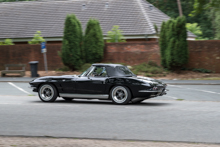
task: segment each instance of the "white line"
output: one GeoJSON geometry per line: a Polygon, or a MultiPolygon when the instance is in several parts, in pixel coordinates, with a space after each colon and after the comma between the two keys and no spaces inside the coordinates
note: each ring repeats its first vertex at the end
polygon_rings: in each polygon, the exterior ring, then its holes
{"type": "Polygon", "coordinates": [[[10,82],[7,83],[13,86],[23,92],[30,95],[32,94],[28,92],[21,88],[10,82]]]}
{"type": "Polygon", "coordinates": [[[220,93],[215,92],[211,91],[203,90],[191,88],[185,88],[181,86],[172,85],[168,85],[171,86],[181,88],[186,89],[198,91],[208,93],[216,94],[220,94],[220,93]]]}
{"type": "Polygon", "coordinates": [[[165,95],[164,97],[172,98],[173,99],[177,100],[178,98],[170,96],[165,95]]]}
{"type": "Polygon", "coordinates": [[[180,86],[172,85],[168,84],[168,86],[174,87],[183,88],[180,86]]]}

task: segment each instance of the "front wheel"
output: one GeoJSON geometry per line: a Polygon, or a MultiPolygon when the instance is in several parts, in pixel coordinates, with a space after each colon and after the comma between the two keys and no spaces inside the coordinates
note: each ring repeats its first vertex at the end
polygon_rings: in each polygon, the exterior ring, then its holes
{"type": "Polygon", "coordinates": [[[57,98],[58,94],[56,89],[53,85],[49,84],[44,84],[40,86],[38,93],[40,99],[44,102],[54,102],[57,98]]]}
{"type": "Polygon", "coordinates": [[[123,86],[116,86],[112,88],[110,92],[110,97],[114,103],[119,104],[127,104],[131,99],[131,93],[129,89],[127,87],[123,86]]]}

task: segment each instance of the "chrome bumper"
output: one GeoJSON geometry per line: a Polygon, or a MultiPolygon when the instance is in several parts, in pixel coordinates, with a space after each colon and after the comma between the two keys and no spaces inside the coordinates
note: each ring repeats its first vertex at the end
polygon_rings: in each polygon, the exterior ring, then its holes
{"type": "Polygon", "coordinates": [[[167,90],[168,91],[170,90],[166,89],[163,91],[157,91],[143,90],[139,90],[139,92],[153,93],[158,93],[154,95],[151,95],[151,97],[162,96],[167,94],[167,90]]]}
{"type": "Polygon", "coordinates": [[[167,90],[168,91],[170,90],[166,89],[158,96],[162,96],[167,94],[167,90]]]}

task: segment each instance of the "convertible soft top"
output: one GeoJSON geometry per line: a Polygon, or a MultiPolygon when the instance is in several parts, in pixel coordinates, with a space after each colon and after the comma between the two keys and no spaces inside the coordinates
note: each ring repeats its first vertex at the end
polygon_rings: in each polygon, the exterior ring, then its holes
{"type": "Polygon", "coordinates": [[[112,77],[123,76],[136,76],[127,68],[129,67],[119,64],[109,64],[100,63],[96,64],[92,64],[92,66],[104,66],[106,68],[108,75],[108,76],[112,77]]]}
{"type": "Polygon", "coordinates": [[[120,66],[124,66],[120,64],[112,64],[98,63],[94,63],[96,64],[92,64],[92,66],[103,66],[107,67],[108,66],[113,67],[120,66]]]}

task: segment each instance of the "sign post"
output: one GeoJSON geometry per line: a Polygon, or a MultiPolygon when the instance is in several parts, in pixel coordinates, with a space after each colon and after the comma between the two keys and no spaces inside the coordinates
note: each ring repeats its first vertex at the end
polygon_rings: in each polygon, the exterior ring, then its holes
{"type": "Polygon", "coordinates": [[[48,71],[47,66],[47,59],[46,52],[47,52],[46,48],[46,44],[47,43],[43,42],[41,44],[41,53],[43,53],[44,59],[45,71],[47,72],[48,71]]]}

